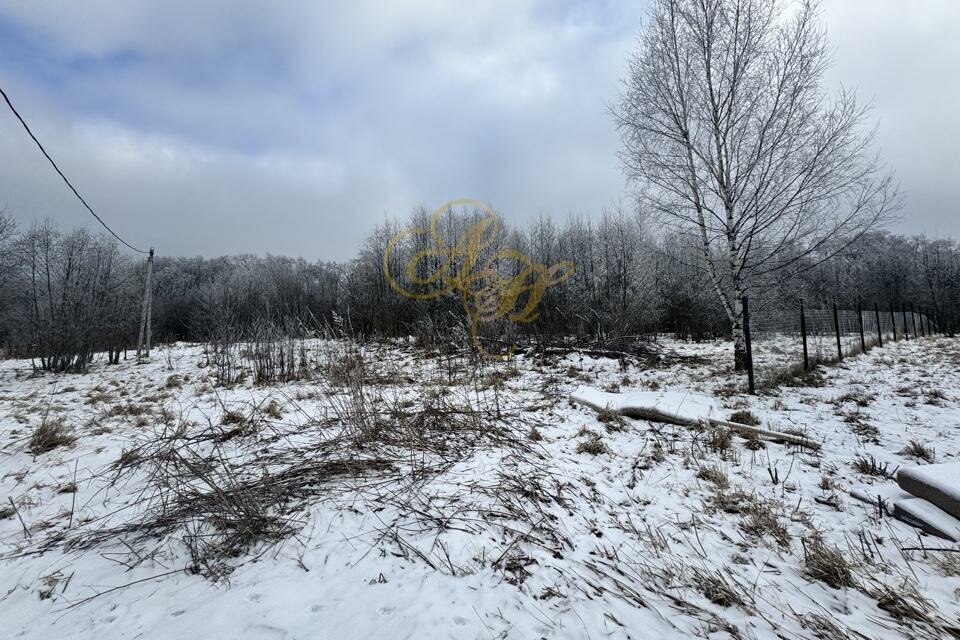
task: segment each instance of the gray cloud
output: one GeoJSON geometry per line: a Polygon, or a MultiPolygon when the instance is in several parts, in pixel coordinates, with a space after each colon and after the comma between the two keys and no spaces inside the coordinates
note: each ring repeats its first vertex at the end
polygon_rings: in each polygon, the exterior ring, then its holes
{"type": "Polygon", "coordinates": [[[890,0],[832,0],[824,4],[828,32],[836,49],[834,66],[828,79],[834,84],[855,88],[860,97],[872,103],[879,127],[877,141],[883,156],[896,170],[905,196],[904,208],[893,228],[901,233],[960,238],[960,193],[952,186],[960,180],[960,162],[957,158],[956,145],[960,138],[960,86],[952,79],[957,76],[960,47],[957,30],[960,25],[960,3],[950,0],[917,0],[907,3],[890,0]]]}
{"type": "MultiPolygon", "coordinates": [[[[465,196],[490,201],[510,219],[523,220],[539,213],[597,212],[626,193],[615,155],[618,140],[606,105],[614,99],[627,55],[641,26],[642,3],[482,0],[469,6],[436,0],[411,0],[393,3],[144,2],[22,3],[0,8],[0,77],[43,140],[98,210],[135,244],[154,244],[165,254],[279,253],[337,259],[353,256],[360,238],[385,215],[403,215],[415,206],[465,196]]],[[[875,101],[884,156],[897,168],[909,196],[900,229],[960,235],[952,186],[959,173],[948,142],[957,140],[958,89],[949,81],[950,65],[960,57],[950,29],[960,19],[960,2],[914,2],[908,12],[895,0],[831,0],[824,9],[838,59],[829,81],[857,86],[875,101]]],[[[0,199],[21,219],[51,217],[68,227],[84,222],[84,215],[9,117],[0,118],[0,199]]]]}

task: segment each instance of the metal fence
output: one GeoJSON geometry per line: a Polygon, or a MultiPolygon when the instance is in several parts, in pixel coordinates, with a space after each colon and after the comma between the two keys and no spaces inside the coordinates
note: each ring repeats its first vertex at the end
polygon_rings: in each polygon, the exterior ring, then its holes
{"type": "Polygon", "coordinates": [[[836,362],[890,342],[920,338],[937,333],[937,328],[933,320],[913,305],[883,308],[879,305],[864,306],[857,309],[838,309],[835,304],[828,308],[805,308],[802,300],[794,310],[772,305],[755,305],[753,300],[744,298],[748,377],[751,394],[758,387],[770,387],[813,370],[817,364],[836,362]]]}

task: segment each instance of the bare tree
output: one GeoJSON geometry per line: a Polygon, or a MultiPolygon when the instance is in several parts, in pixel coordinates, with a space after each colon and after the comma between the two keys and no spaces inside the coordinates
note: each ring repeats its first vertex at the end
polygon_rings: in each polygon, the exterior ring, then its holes
{"type": "Polygon", "coordinates": [[[9,334],[9,321],[7,314],[14,298],[12,285],[18,263],[14,240],[16,232],[16,223],[3,207],[0,212],[0,358],[4,354],[6,345],[10,338],[9,334]]]}
{"type": "Polygon", "coordinates": [[[864,128],[868,110],[846,89],[829,99],[821,84],[829,61],[828,43],[815,0],[786,3],[779,0],[653,0],[644,34],[629,63],[629,73],[614,114],[623,139],[621,158],[628,180],[637,187],[639,206],[683,229],[696,231],[706,271],[733,328],[736,367],[743,367],[745,351],[741,297],[752,289],[771,286],[844,248],[844,241],[854,240],[898,207],[897,185],[872,150],[873,132],[864,128]]]}
{"type": "MultiPolygon", "coordinates": [[[[11,280],[16,263],[16,257],[12,246],[16,233],[16,225],[14,219],[8,214],[6,208],[0,209],[0,297],[6,292],[7,283],[11,280]]],[[[2,298],[0,298],[0,304],[2,304],[2,298]]]]}

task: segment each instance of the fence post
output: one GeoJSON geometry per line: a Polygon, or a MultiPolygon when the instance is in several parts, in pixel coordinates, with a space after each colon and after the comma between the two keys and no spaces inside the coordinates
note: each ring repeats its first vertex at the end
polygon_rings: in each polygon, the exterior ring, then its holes
{"type": "Polygon", "coordinates": [[[875,309],[876,326],[878,337],[878,346],[882,348],[883,344],[882,335],[882,330],[881,319],[879,311],[879,307],[877,303],[874,304],[875,309]]]}
{"type": "Polygon", "coordinates": [[[909,326],[907,322],[906,304],[902,302],[901,307],[901,312],[902,314],[904,327],[903,330],[905,340],[910,340],[909,330],[909,326]]]}
{"type": "Polygon", "coordinates": [[[743,295],[742,302],[744,329],[744,334],[746,346],[746,361],[748,377],[748,390],[751,395],[755,395],[755,384],[754,369],[752,355],[752,346],[750,326],[750,318],[748,297],[743,295]]]}
{"type": "Polygon", "coordinates": [[[840,332],[838,316],[838,312],[836,303],[834,300],[833,305],[833,316],[836,338],[837,347],[838,353],[838,360],[842,360],[843,356],[840,332]]]}
{"type": "Polygon", "coordinates": [[[807,338],[807,333],[804,306],[802,297],[800,300],[800,328],[802,337],[803,351],[803,367],[805,371],[809,371],[809,362],[807,338]]]}
{"type": "Polygon", "coordinates": [[[893,341],[896,342],[897,338],[896,324],[895,309],[893,304],[891,301],[890,306],[891,319],[892,327],[893,341]]]}
{"type": "Polygon", "coordinates": [[[858,324],[859,334],[861,346],[861,352],[865,354],[867,350],[866,347],[864,332],[863,314],[862,303],[858,301],[857,311],[858,317],[858,324]]]}

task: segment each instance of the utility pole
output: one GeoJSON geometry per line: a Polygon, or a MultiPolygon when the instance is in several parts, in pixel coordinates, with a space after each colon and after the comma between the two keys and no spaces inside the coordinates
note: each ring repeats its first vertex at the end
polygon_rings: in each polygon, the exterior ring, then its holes
{"type": "Polygon", "coordinates": [[[142,311],[139,335],[137,346],[137,356],[138,362],[142,357],[149,358],[152,339],[152,308],[153,286],[154,256],[154,249],[150,248],[147,261],[147,267],[142,307],[142,311]]]}

